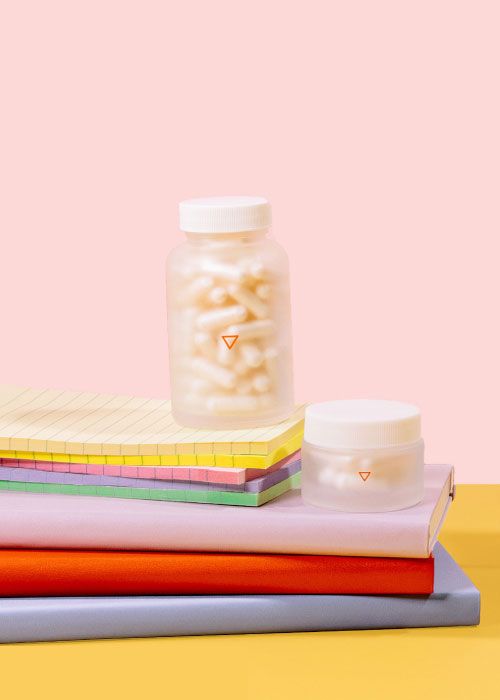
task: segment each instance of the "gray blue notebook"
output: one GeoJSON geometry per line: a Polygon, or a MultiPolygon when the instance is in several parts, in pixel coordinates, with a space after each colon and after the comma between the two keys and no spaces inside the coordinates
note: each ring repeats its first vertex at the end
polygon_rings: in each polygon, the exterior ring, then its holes
{"type": "Polygon", "coordinates": [[[474,625],[479,623],[480,593],[443,547],[437,544],[435,550],[435,591],[429,596],[282,595],[210,596],[35,598],[0,598],[0,642],[45,641],[82,639],[288,632],[474,625]]]}

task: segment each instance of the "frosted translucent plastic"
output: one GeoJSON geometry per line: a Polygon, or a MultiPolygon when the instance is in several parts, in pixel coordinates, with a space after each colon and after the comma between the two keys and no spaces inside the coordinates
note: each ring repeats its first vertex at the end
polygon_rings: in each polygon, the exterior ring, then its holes
{"type": "Polygon", "coordinates": [[[188,240],[171,252],[167,264],[167,302],[172,410],[176,421],[187,427],[225,429],[265,426],[287,418],[293,410],[292,348],[288,261],[284,251],[277,243],[266,237],[266,230],[231,234],[187,234],[188,240]]]}
{"type": "Polygon", "coordinates": [[[423,482],[424,442],[420,440],[412,444],[400,447],[377,449],[331,449],[321,448],[304,442],[302,449],[302,494],[305,501],[312,505],[341,511],[358,512],[377,512],[397,510],[413,506],[422,500],[424,492],[423,482]]]}

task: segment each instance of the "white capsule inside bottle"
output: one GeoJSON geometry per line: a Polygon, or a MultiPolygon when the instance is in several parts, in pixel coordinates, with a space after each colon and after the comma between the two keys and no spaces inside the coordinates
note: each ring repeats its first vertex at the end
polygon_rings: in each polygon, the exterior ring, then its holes
{"type": "Polygon", "coordinates": [[[258,284],[255,290],[257,297],[264,301],[268,301],[271,296],[271,286],[266,283],[258,284]]]}
{"type": "Polygon", "coordinates": [[[203,358],[198,357],[193,359],[192,367],[194,372],[200,377],[212,382],[215,384],[227,389],[231,389],[235,387],[236,383],[236,376],[234,372],[224,367],[218,365],[203,358]]]}
{"type": "Polygon", "coordinates": [[[230,281],[238,283],[243,283],[248,277],[247,273],[240,266],[209,259],[203,261],[202,266],[203,271],[208,274],[226,281],[230,281]]]}
{"type": "Polygon", "coordinates": [[[271,346],[264,350],[264,361],[265,367],[270,377],[275,377],[277,373],[278,365],[278,358],[279,354],[277,349],[271,346]]]}
{"type": "MultiPolygon", "coordinates": [[[[238,305],[234,305],[204,312],[197,317],[196,324],[197,328],[201,330],[212,330],[222,328],[228,324],[237,323],[244,320],[248,314],[244,306],[238,305]]],[[[231,333],[226,333],[227,335],[231,333]]]]}
{"type": "Polygon", "coordinates": [[[255,391],[263,394],[268,392],[270,388],[271,384],[270,380],[267,374],[261,373],[257,373],[254,377],[252,381],[252,385],[255,391]]]}
{"type": "Polygon", "coordinates": [[[266,275],[266,271],[265,266],[263,262],[259,260],[255,260],[250,263],[249,267],[249,271],[252,278],[259,281],[265,279],[266,275]]]}
{"type": "Polygon", "coordinates": [[[217,360],[221,365],[225,366],[234,365],[235,363],[236,354],[233,348],[228,348],[224,340],[220,338],[217,344],[217,360]]]}
{"type": "Polygon", "coordinates": [[[207,380],[203,378],[199,377],[190,377],[190,390],[193,396],[200,396],[207,395],[213,391],[213,384],[207,380]]]}
{"type": "Polygon", "coordinates": [[[177,362],[181,361],[192,355],[195,351],[194,342],[195,323],[198,315],[198,311],[194,306],[183,310],[179,315],[179,331],[173,340],[175,344],[178,355],[178,359],[177,362]]]}
{"type": "Polygon", "coordinates": [[[202,276],[193,280],[181,293],[180,298],[184,304],[195,304],[205,297],[213,285],[213,278],[206,276],[202,276]]]}
{"type": "Polygon", "coordinates": [[[237,335],[242,339],[254,339],[268,336],[274,333],[275,329],[275,325],[273,321],[269,319],[264,319],[262,320],[249,321],[245,323],[236,323],[230,326],[226,329],[224,334],[229,335],[237,335]]]}
{"type": "Polygon", "coordinates": [[[239,350],[242,359],[246,364],[249,368],[255,368],[260,367],[264,360],[264,355],[257,345],[251,342],[241,342],[239,350]]]}
{"type": "Polygon", "coordinates": [[[246,395],[252,393],[252,380],[244,378],[237,381],[236,390],[237,395],[246,395]]]}
{"type": "Polygon", "coordinates": [[[228,287],[228,291],[231,297],[240,304],[244,306],[251,313],[259,319],[264,319],[269,315],[267,305],[255,294],[250,290],[239,285],[231,284],[228,287]]]}
{"type": "Polygon", "coordinates": [[[250,368],[243,358],[239,357],[238,356],[232,368],[236,374],[241,377],[249,373],[250,368]]]}
{"type": "Polygon", "coordinates": [[[218,305],[222,305],[227,301],[228,295],[227,291],[224,287],[220,286],[216,286],[211,289],[208,294],[208,300],[213,304],[218,305]]]}
{"type": "Polygon", "coordinates": [[[216,354],[216,344],[213,338],[209,333],[203,331],[199,331],[194,334],[194,344],[197,351],[205,357],[209,359],[213,359],[216,354]]]}

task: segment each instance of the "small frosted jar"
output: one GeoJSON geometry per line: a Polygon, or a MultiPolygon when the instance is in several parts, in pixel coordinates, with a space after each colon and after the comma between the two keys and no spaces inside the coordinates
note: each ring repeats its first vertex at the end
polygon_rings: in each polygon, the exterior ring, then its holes
{"type": "Polygon", "coordinates": [[[420,434],[420,412],[416,406],[393,401],[349,400],[319,403],[307,407],[305,415],[304,443],[302,449],[302,494],[305,501],[315,506],[341,511],[360,512],[377,512],[403,509],[417,504],[423,497],[424,444],[420,434]]]}
{"type": "Polygon", "coordinates": [[[167,303],[172,409],[175,420],[186,427],[225,429],[265,426],[286,419],[293,410],[292,344],[288,260],[282,248],[267,236],[270,219],[270,206],[265,199],[258,197],[220,197],[183,201],[180,205],[180,228],[186,233],[187,241],[171,251],[167,264],[167,303]]]}

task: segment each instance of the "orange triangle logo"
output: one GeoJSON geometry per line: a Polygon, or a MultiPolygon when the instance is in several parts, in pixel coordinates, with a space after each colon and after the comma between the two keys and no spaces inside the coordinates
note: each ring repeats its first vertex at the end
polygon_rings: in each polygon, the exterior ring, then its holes
{"type": "Polygon", "coordinates": [[[365,483],[367,479],[368,479],[371,474],[371,472],[369,471],[364,472],[360,471],[359,474],[365,483]]]}
{"type": "Polygon", "coordinates": [[[223,335],[225,336],[221,336],[228,349],[232,349],[236,342],[239,336],[237,335],[223,335]]]}

